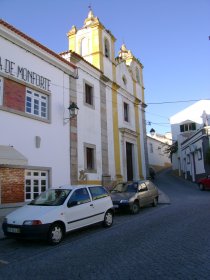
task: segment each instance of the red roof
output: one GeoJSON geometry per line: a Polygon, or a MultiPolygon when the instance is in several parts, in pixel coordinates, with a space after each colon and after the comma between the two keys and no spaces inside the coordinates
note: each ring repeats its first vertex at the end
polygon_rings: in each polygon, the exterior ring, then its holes
{"type": "Polygon", "coordinates": [[[65,63],[72,67],[76,69],[77,67],[73,64],[70,62],[69,62],[58,54],[46,47],[41,44],[37,41],[25,34],[11,25],[1,19],[0,20],[0,25],[1,25],[7,28],[12,31],[18,35],[22,37],[31,43],[37,46],[48,53],[65,63]]]}

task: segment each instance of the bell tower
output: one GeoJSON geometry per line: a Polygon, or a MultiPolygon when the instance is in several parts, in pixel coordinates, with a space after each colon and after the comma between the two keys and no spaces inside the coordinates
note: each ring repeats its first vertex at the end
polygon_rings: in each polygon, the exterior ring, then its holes
{"type": "Polygon", "coordinates": [[[114,47],[115,39],[109,30],[106,30],[102,23],[99,21],[98,17],[95,17],[91,8],[90,7],[87,18],[84,20],[84,24],[81,29],[77,29],[76,26],[72,26],[71,30],[67,34],[69,41],[69,50],[77,53],[83,57],[86,60],[97,68],[101,70],[104,74],[112,72],[112,65],[115,60],[115,52],[114,47]]]}

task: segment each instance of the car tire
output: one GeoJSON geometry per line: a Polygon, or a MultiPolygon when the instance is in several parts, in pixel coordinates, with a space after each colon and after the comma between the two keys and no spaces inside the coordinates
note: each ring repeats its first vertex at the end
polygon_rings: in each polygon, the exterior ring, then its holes
{"type": "Polygon", "coordinates": [[[55,245],[59,244],[62,240],[64,236],[64,230],[62,225],[58,223],[54,223],[50,228],[48,234],[48,240],[49,244],[54,245],[55,245]]]}
{"type": "Polygon", "coordinates": [[[152,206],[155,207],[157,206],[158,202],[158,198],[156,196],[153,200],[152,206]]]}
{"type": "Polygon", "coordinates": [[[113,212],[110,210],[108,210],[105,214],[103,224],[103,226],[107,228],[112,226],[113,222],[113,212]]]}
{"type": "Polygon", "coordinates": [[[201,183],[199,184],[199,188],[201,191],[205,190],[205,188],[203,184],[201,183]]]}
{"type": "Polygon", "coordinates": [[[137,201],[133,203],[131,207],[131,212],[132,214],[136,214],[139,213],[140,207],[138,202],[137,201]]]}

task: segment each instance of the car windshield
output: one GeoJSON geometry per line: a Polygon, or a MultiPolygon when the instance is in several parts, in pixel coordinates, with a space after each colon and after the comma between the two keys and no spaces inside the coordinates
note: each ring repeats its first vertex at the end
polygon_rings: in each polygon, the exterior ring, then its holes
{"type": "Polygon", "coordinates": [[[116,185],[111,192],[113,193],[116,192],[129,192],[127,193],[132,192],[137,192],[137,188],[138,188],[137,184],[131,183],[129,184],[125,183],[121,183],[123,184],[119,183],[121,184],[116,185]]]}
{"type": "Polygon", "coordinates": [[[30,205],[41,206],[57,206],[62,205],[71,191],[72,190],[62,189],[50,189],[42,193],[32,201],[28,204],[30,205]]]}

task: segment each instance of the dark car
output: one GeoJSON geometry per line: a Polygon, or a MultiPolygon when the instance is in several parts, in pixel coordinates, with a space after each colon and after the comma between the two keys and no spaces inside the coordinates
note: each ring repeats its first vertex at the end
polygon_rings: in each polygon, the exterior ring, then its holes
{"type": "Polygon", "coordinates": [[[140,181],[130,182],[122,182],[117,184],[110,192],[110,193],[113,203],[115,209],[128,209],[131,213],[135,214],[139,212],[140,208],[147,205],[151,205],[156,206],[158,202],[158,190],[154,183],[149,180],[138,180],[140,181]]]}
{"type": "Polygon", "coordinates": [[[210,189],[210,175],[207,176],[207,177],[199,179],[197,182],[200,190],[203,190],[210,189]]]}

